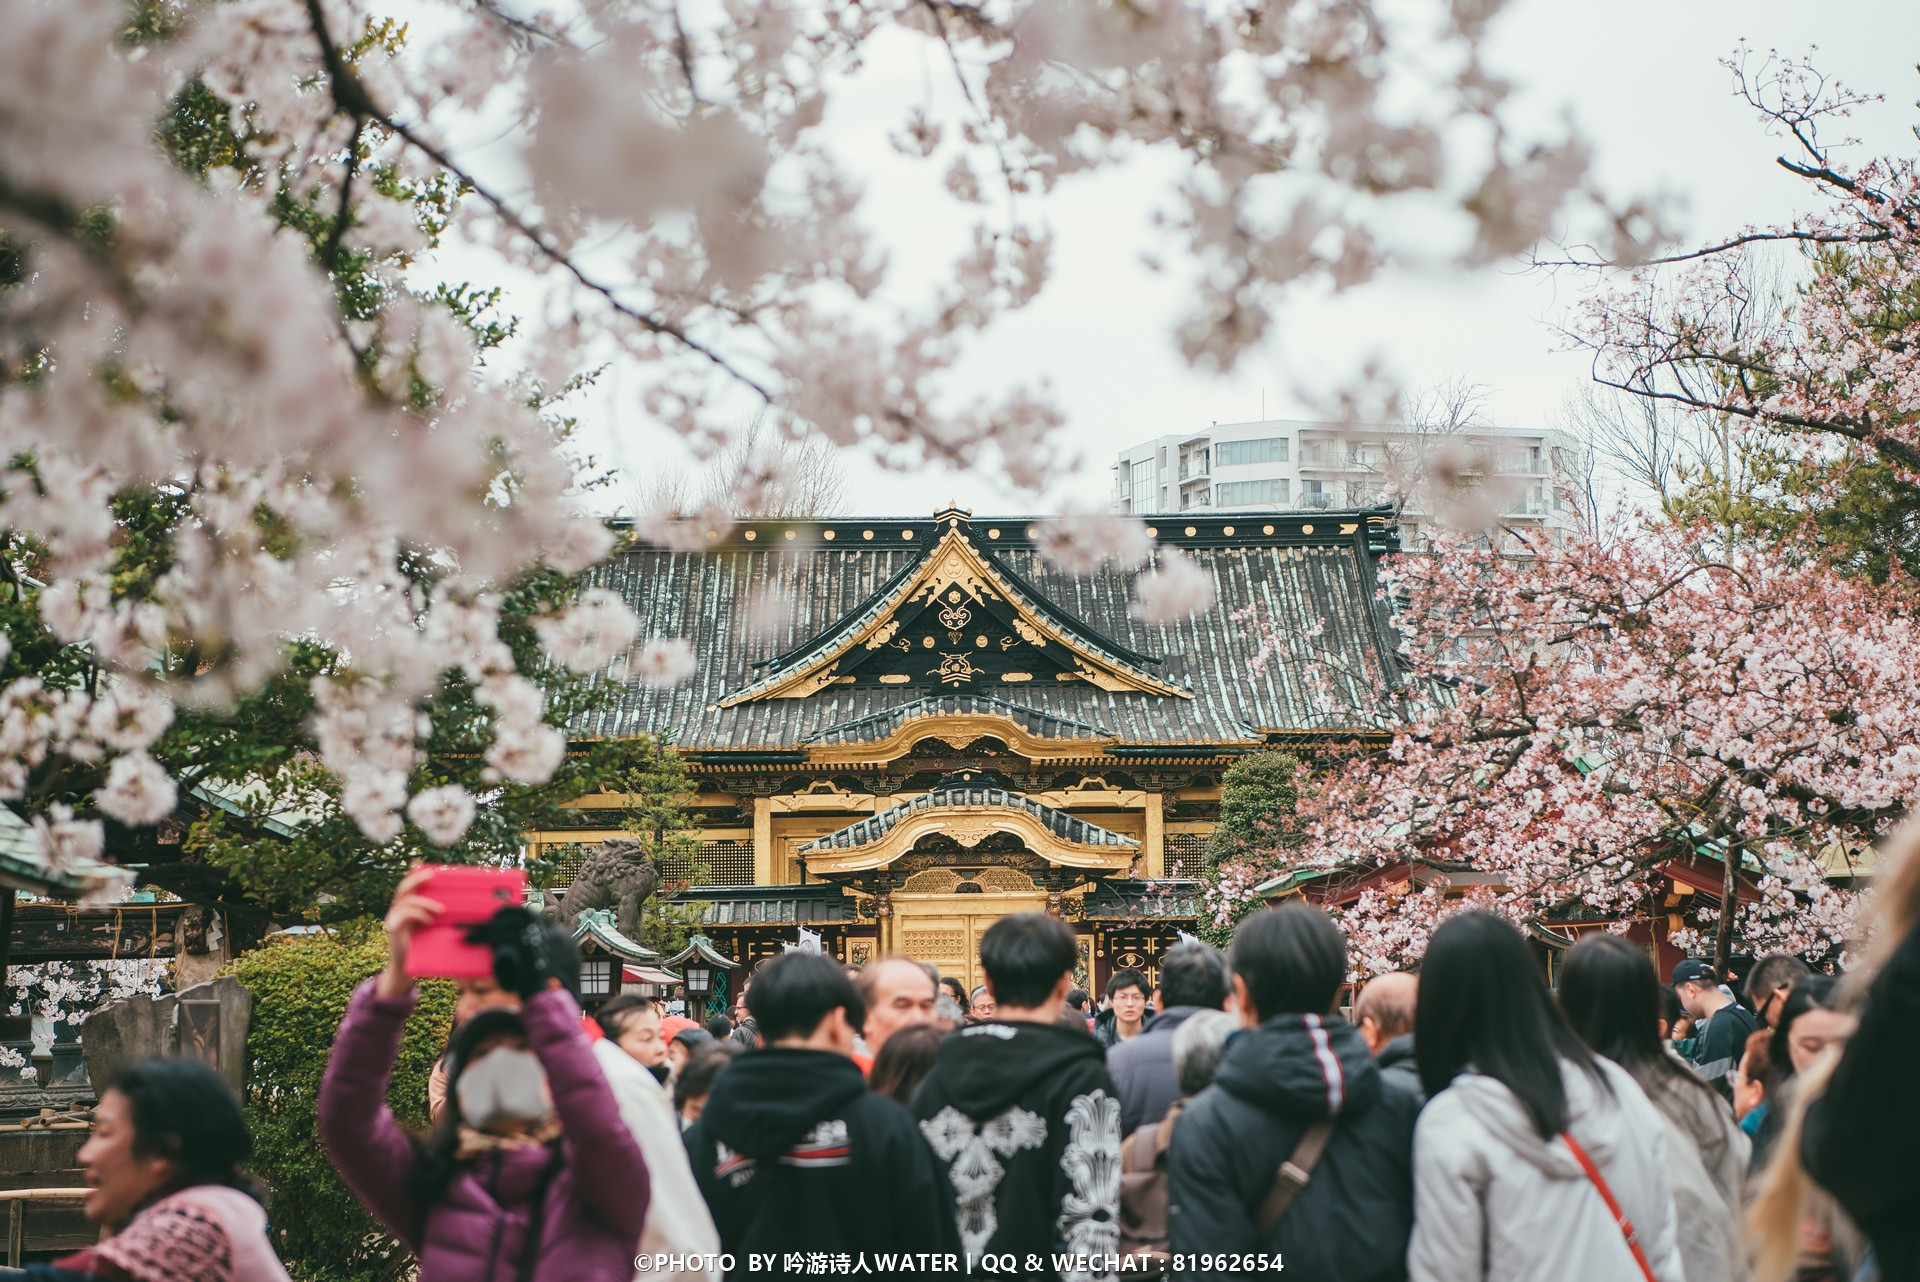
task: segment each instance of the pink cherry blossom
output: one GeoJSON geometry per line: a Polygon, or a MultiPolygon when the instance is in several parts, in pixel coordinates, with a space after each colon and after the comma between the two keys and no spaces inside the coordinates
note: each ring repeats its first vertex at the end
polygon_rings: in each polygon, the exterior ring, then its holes
{"type": "Polygon", "coordinates": [[[444,847],[454,845],[465,835],[473,820],[476,808],[474,798],[463,788],[453,783],[423,790],[412,797],[407,806],[407,816],[434,844],[444,847]]]}
{"type": "Polygon", "coordinates": [[[1131,609],[1134,616],[1144,622],[1156,624],[1174,623],[1210,609],[1216,597],[1216,589],[1212,577],[1185,553],[1173,548],[1163,548],[1159,553],[1155,567],[1136,578],[1131,609]]]}

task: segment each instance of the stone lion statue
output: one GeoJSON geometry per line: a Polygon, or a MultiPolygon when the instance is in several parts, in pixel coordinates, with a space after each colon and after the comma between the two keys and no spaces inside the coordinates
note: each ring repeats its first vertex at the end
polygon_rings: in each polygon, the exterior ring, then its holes
{"type": "Polygon", "coordinates": [[[584,862],[568,889],[554,902],[553,916],[571,930],[578,928],[581,913],[590,910],[613,908],[617,928],[630,938],[638,940],[643,929],[641,911],[644,901],[654,894],[659,884],[659,873],[639,841],[625,837],[607,839],[584,862]]]}

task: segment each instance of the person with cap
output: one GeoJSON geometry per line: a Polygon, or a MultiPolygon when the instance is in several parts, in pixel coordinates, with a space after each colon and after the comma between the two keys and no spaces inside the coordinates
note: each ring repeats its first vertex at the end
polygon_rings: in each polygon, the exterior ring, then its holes
{"type": "Polygon", "coordinates": [[[1733,1090],[1728,1076],[1738,1063],[1749,1035],[1756,1029],[1755,1020],[1722,987],[1712,965],[1700,959],[1686,959],[1676,965],[1669,980],[1687,1014],[1693,1019],[1698,1033],[1691,1058],[1697,1072],[1731,1104],[1733,1090]]]}
{"type": "Polygon", "coordinates": [[[715,1040],[705,1029],[695,1026],[682,1028],[675,1032],[667,1044],[667,1063],[669,1071],[669,1081],[676,1081],[688,1062],[704,1047],[714,1044],[715,1040]]]}

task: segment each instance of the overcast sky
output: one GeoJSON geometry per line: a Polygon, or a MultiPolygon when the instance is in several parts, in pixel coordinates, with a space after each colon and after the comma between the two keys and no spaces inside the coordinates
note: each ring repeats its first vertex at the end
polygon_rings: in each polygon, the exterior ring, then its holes
{"type": "MultiPolygon", "coordinates": [[[[1280,317],[1273,339],[1232,378],[1197,373],[1181,361],[1168,334],[1179,303],[1176,283],[1139,267],[1138,256],[1155,245],[1145,219],[1164,189],[1150,160],[1126,172],[1063,184],[1048,207],[1056,244],[1054,280],[1044,297],[975,353],[965,368],[972,389],[1045,373],[1069,416],[1068,439],[1086,463],[1048,498],[1105,502],[1113,458],[1122,447],[1153,436],[1262,417],[1310,415],[1295,389],[1351,370],[1378,355],[1410,389],[1454,376],[1485,385],[1492,419],[1514,426],[1553,426],[1587,379],[1587,360],[1560,347],[1552,326],[1579,297],[1579,282],[1507,270],[1395,272],[1335,300],[1300,294],[1280,317]]],[[[1569,111],[1597,148],[1597,174],[1609,192],[1668,191],[1682,202],[1676,223],[1692,237],[1714,236],[1748,224],[1785,220],[1808,205],[1808,190],[1772,163],[1785,148],[1765,133],[1718,63],[1743,36],[1754,48],[1800,54],[1817,45],[1820,67],[1888,100],[1853,121],[1867,152],[1913,155],[1920,93],[1920,3],[1907,0],[1611,0],[1607,4],[1514,0],[1496,30],[1493,63],[1519,84],[1526,116],[1543,122],[1569,111]]],[[[883,131],[899,119],[887,96],[923,82],[916,67],[875,74],[852,107],[845,155],[873,157],[866,217],[891,243],[897,271],[907,278],[940,270],[952,257],[956,222],[948,202],[925,199],[925,177],[887,160],[883,131]]],[[[851,468],[851,515],[925,515],[952,499],[981,513],[1035,507],[992,478],[930,467],[902,476],[856,460],[851,468]]],[[[640,410],[617,369],[584,405],[585,443],[602,461],[643,475],[677,448],[640,410]]]]}

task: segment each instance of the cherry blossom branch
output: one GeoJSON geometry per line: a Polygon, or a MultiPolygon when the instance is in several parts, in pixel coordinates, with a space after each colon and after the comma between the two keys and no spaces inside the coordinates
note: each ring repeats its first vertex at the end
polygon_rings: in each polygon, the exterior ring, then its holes
{"type": "Polygon", "coordinates": [[[511,204],[416,129],[381,109],[341,56],[328,31],[320,0],[304,0],[319,44],[336,104],[358,119],[363,116],[377,122],[401,138],[454,177],[488,205],[501,220],[525,238],[545,258],[607,304],[613,311],[658,336],[669,338],[710,363],[770,407],[777,403],[774,392],[712,347],[694,338],[685,328],[641,310],[622,300],[614,288],[590,276],[571,256],[554,245],[545,233],[524,218],[511,204]]]}

